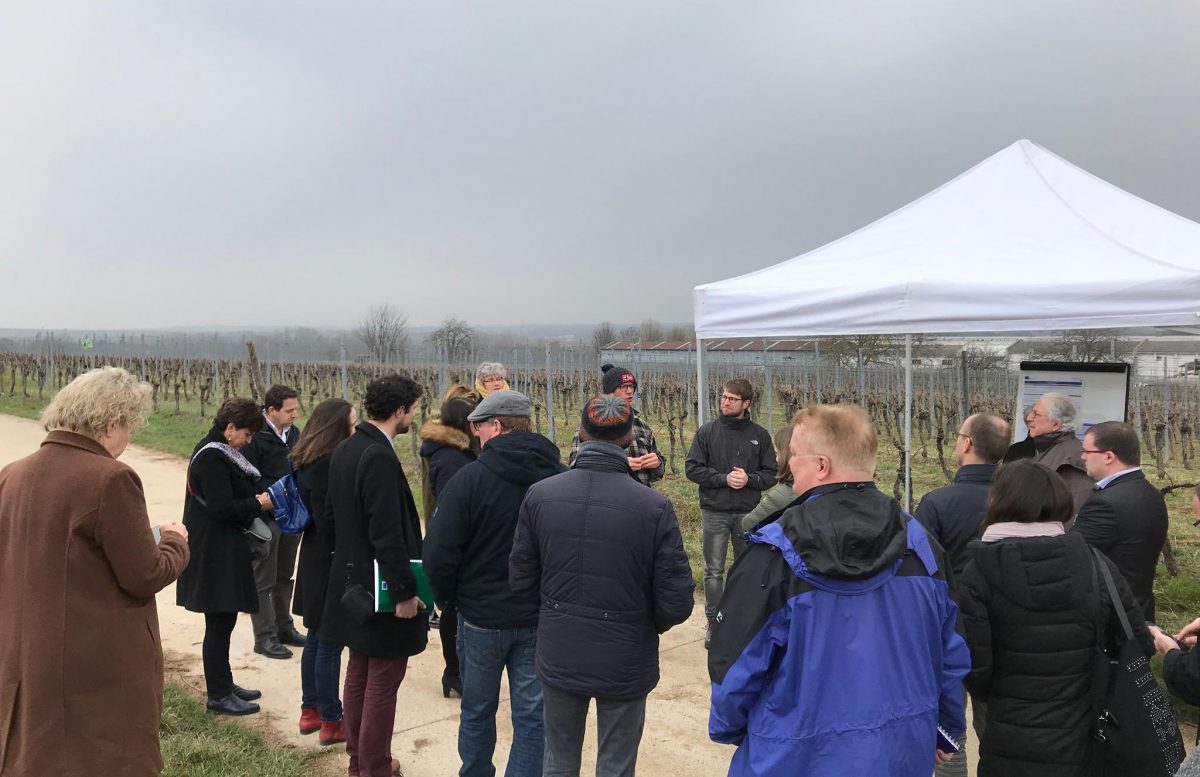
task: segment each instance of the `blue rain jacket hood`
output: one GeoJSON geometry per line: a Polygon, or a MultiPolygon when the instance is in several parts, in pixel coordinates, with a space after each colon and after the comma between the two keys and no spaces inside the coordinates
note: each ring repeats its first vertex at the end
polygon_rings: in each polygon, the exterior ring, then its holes
{"type": "Polygon", "coordinates": [[[712,692],[709,734],[714,741],[739,745],[728,770],[730,775],[927,777],[933,770],[938,725],[955,737],[965,732],[962,680],[969,668],[969,653],[956,628],[958,610],[949,596],[944,553],[898,503],[868,483],[845,483],[818,487],[801,496],[778,520],[748,535],[749,548],[734,566],[720,606],[709,662],[712,692]]]}

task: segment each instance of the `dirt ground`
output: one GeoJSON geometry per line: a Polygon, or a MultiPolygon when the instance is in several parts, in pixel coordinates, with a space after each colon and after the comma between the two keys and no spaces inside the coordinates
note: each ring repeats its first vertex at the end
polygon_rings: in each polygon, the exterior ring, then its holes
{"type": "MultiPolygon", "coordinates": [[[[711,743],[706,736],[709,688],[703,644],[703,609],[699,602],[691,620],[663,635],[661,646],[662,682],[649,698],[638,770],[647,775],[702,776],[725,774],[733,748],[711,743]]],[[[406,777],[444,777],[457,772],[458,699],[442,699],[440,680],[443,668],[438,633],[432,630],[428,649],[413,659],[399,693],[392,754],[400,760],[406,777]]],[[[263,690],[262,709],[253,726],[258,730],[265,723],[279,734],[275,740],[317,749],[316,735],[299,736],[296,724],[300,709],[299,651],[289,660],[268,659],[254,653],[249,617],[242,614],[232,637],[231,663],[237,684],[263,690]]],[[[203,689],[200,660],[204,617],[176,606],[173,585],[158,595],[162,643],[172,675],[197,689],[203,689]]],[[[173,456],[133,446],[120,459],[134,468],[143,480],[152,523],[181,519],[186,461],[173,456]]],[[[45,432],[33,421],[0,415],[0,467],[37,449],[45,432]]],[[[503,691],[498,719],[498,744],[494,761],[502,774],[511,735],[506,699],[507,691],[503,691]]],[[[584,773],[594,773],[595,734],[593,713],[584,752],[584,773]]],[[[336,757],[343,766],[348,762],[340,745],[336,757]]]]}

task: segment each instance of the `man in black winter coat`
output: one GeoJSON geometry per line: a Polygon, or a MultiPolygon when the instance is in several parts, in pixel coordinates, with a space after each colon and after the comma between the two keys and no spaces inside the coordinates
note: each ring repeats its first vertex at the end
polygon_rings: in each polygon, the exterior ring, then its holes
{"type": "MultiPolygon", "coordinates": [[[[954,452],[959,468],[951,484],[930,492],[921,501],[914,516],[943,548],[952,569],[951,582],[961,575],[971,557],[969,545],[981,535],[980,526],[985,515],[990,485],[999,462],[1007,450],[1010,431],[1008,423],[998,416],[981,413],[967,417],[956,434],[954,452]]],[[[960,753],[948,763],[937,765],[934,777],[966,777],[968,771],[965,735],[960,753]]],[[[971,704],[973,726],[979,739],[984,737],[986,715],[985,702],[972,697],[971,704]]]]}
{"type": "Polygon", "coordinates": [[[777,466],[773,443],[767,430],[751,421],[747,414],[754,395],[749,381],[739,378],[725,382],[720,399],[720,416],[698,429],[685,462],[685,472],[688,479],[698,484],[703,536],[705,613],[707,618],[704,647],[709,648],[719,602],[724,588],[727,551],[732,540],[735,561],[745,549],[746,543],[742,538],[741,519],[757,505],[762,492],[774,486],[777,466]]]}
{"type": "Polygon", "coordinates": [[[1153,585],[1158,557],[1165,543],[1168,524],[1168,516],[1163,494],[1147,481],[1140,467],[1140,444],[1135,430],[1126,423],[1108,421],[1092,426],[1084,437],[1082,456],[1089,475],[1096,480],[1096,490],[1080,509],[1072,530],[1081,534],[1089,545],[1103,552],[1121,572],[1142,609],[1147,621],[1153,623],[1155,616],[1153,585]]]}
{"type": "MultiPolygon", "coordinates": [[[[302,534],[282,534],[270,510],[265,510],[261,517],[271,531],[271,539],[268,543],[249,537],[259,606],[258,611],[251,616],[255,642],[254,652],[270,658],[285,659],[293,655],[284,645],[303,647],[306,638],[295,627],[291,612],[295,567],[302,534]]],[[[289,455],[299,438],[299,431],[294,425],[298,410],[298,392],[285,385],[272,385],[265,394],[263,415],[266,421],[264,426],[242,450],[243,454],[260,472],[259,489],[264,491],[290,471],[289,455]]]]}
{"type": "Polygon", "coordinates": [[[329,496],[333,510],[336,541],[321,628],[322,637],[349,647],[344,694],[344,722],[350,773],[366,777],[383,777],[392,773],[391,744],[398,690],[406,672],[408,658],[425,650],[429,623],[417,595],[417,582],[409,563],[421,554],[420,520],[406,479],[391,439],[409,430],[422,388],[409,378],[393,374],[374,379],[368,386],[363,401],[368,421],[359,424],[354,434],[336,447],[330,459],[329,496]],[[379,612],[362,620],[346,610],[342,600],[348,589],[358,586],[373,594],[375,590],[374,569],[375,563],[395,605],[393,613],[379,612]]]}
{"type": "Polygon", "coordinates": [[[997,416],[981,413],[967,417],[956,434],[954,452],[958,468],[953,483],[928,493],[920,502],[914,516],[947,553],[955,577],[960,576],[970,558],[968,544],[980,536],[980,527],[986,508],[989,488],[998,463],[1005,453],[1010,433],[1008,422],[997,416]]]}
{"type": "Polygon", "coordinates": [[[589,441],[582,444],[572,470],[532,485],[522,506],[509,564],[510,583],[514,592],[540,593],[541,607],[537,630],[537,671],[543,690],[546,727],[545,777],[579,774],[584,726],[591,698],[596,698],[598,726],[597,774],[632,777],[644,724],[646,696],[659,683],[658,635],[687,619],[693,608],[694,585],[672,505],[667,498],[641,485],[632,475],[624,448],[632,434],[633,412],[618,396],[601,395],[588,402],[582,414],[581,428],[589,441]]]}
{"type": "Polygon", "coordinates": [[[536,591],[515,592],[510,588],[508,563],[520,506],[530,485],[564,471],[558,448],[546,438],[530,431],[531,402],[525,395],[507,389],[489,393],[467,418],[483,448],[477,460],[464,466],[442,490],[422,558],[438,603],[457,605],[459,621],[458,642],[461,654],[462,693],[458,747],[462,763],[460,777],[492,777],[501,675],[507,669],[514,737],[505,774],[509,777],[539,777],[542,773],[544,738],[542,690],[534,670],[538,600],[536,591]]]}

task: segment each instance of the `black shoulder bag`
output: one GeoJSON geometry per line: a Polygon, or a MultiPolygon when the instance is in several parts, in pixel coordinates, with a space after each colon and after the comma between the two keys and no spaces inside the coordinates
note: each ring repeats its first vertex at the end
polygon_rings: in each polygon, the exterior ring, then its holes
{"type": "MultiPolygon", "coordinates": [[[[348,561],[346,569],[346,577],[344,585],[344,592],[340,599],[341,606],[351,621],[357,625],[364,625],[376,615],[374,595],[359,583],[352,583],[353,563],[348,561]]],[[[361,458],[357,465],[354,487],[354,493],[357,498],[360,479],[361,458]]]]}
{"type": "Polygon", "coordinates": [[[1093,555],[1093,587],[1099,599],[1097,571],[1103,576],[1111,605],[1122,625],[1123,635],[1115,660],[1105,653],[1107,612],[1100,612],[1097,624],[1096,668],[1094,693],[1100,701],[1093,732],[1097,743],[1096,760],[1103,775],[1137,777],[1172,777],[1185,757],[1182,739],[1171,703],[1151,671],[1149,661],[1141,646],[1135,639],[1112,575],[1104,558],[1097,550],[1091,548],[1093,555]]]}

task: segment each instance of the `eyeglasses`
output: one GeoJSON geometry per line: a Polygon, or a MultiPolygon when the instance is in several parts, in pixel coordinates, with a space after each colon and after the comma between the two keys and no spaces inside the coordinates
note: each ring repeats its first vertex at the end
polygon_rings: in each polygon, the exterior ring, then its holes
{"type": "Polygon", "coordinates": [[[969,441],[973,441],[970,435],[965,434],[960,432],[955,432],[956,437],[960,437],[965,439],[969,441]]]}
{"type": "Polygon", "coordinates": [[[741,402],[748,401],[740,397],[736,396],[732,396],[723,394],[720,398],[720,402],[730,403],[741,402]]]}
{"type": "Polygon", "coordinates": [[[1080,452],[1082,454],[1101,454],[1109,452],[1105,450],[1081,449],[1080,452]]]}

